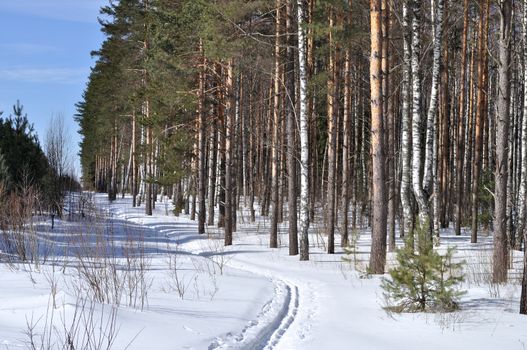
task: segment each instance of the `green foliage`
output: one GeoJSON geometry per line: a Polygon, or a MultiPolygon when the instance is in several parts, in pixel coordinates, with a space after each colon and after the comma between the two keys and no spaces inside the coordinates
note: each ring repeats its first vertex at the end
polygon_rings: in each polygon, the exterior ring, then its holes
{"type": "Polygon", "coordinates": [[[7,185],[11,182],[11,177],[10,172],[4,157],[1,150],[0,151],[0,183],[7,185]]]}
{"type": "Polygon", "coordinates": [[[28,181],[35,184],[40,184],[42,179],[49,172],[48,162],[43,152],[39,143],[33,127],[29,122],[27,116],[23,111],[23,107],[18,101],[13,107],[13,114],[7,118],[0,117],[0,148],[2,156],[0,162],[0,172],[7,174],[7,178],[10,178],[8,189],[13,190],[24,181],[28,181]]]}
{"type": "MultiPolygon", "coordinates": [[[[458,298],[465,293],[458,289],[459,285],[463,280],[462,269],[464,262],[454,262],[453,257],[455,249],[450,247],[443,256],[433,249],[432,244],[419,244],[420,248],[415,251],[412,244],[407,244],[397,251],[397,257],[398,267],[390,270],[390,278],[384,279],[382,283],[382,287],[390,309],[397,312],[420,312],[424,311],[437,312],[448,312],[458,309],[458,298]]],[[[427,238],[427,230],[419,228],[414,231],[418,242],[425,242],[427,238]]]]}

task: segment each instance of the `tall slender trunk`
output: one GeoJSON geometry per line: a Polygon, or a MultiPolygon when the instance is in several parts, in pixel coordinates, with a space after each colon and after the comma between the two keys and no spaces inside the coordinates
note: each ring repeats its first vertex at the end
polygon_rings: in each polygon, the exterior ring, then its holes
{"type": "MultiPolygon", "coordinates": [[[[216,118],[214,118],[211,124],[211,132],[212,136],[210,144],[209,167],[209,179],[208,202],[208,220],[207,224],[211,226],[214,225],[214,215],[216,191],[216,186],[218,167],[217,161],[218,155],[218,122],[216,118]]],[[[211,115],[213,114],[214,105],[212,108],[211,115]]]]}
{"type": "Polygon", "coordinates": [[[298,233],[297,224],[298,219],[297,210],[297,173],[296,169],[297,165],[296,159],[296,132],[295,105],[296,99],[295,82],[295,63],[294,65],[295,54],[293,49],[294,41],[291,33],[294,33],[294,4],[292,0],[288,0],[287,7],[286,26],[288,35],[287,37],[288,41],[286,57],[285,81],[286,89],[286,98],[285,105],[287,120],[287,157],[288,179],[288,203],[289,225],[289,255],[298,255],[298,233]]]}
{"type": "Polygon", "coordinates": [[[472,226],[471,243],[477,243],[478,220],[479,202],[478,194],[480,178],[482,158],[483,140],[483,127],[486,111],[486,93],[485,86],[487,71],[486,72],[487,48],[487,33],[489,9],[489,0],[484,0],[481,10],[480,18],[478,48],[478,74],[476,111],[475,140],[472,179],[472,226]]]}
{"type": "Polygon", "coordinates": [[[309,137],[307,105],[307,85],[308,81],[307,76],[306,36],[304,25],[304,19],[305,7],[304,0],[297,0],[298,36],[298,59],[300,111],[300,147],[301,153],[300,166],[301,176],[300,199],[300,260],[304,261],[309,260],[309,238],[308,234],[310,214],[309,201],[309,137]]]}
{"type": "Polygon", "coordinates": [[[503,283],[507,281],[508,256],[508,248],[506,224],[507,222],[507,191],[508,169],[508,149],[510,110],[510,48],[512,0],[500,0],[500,30],[498,46],[499,57],[498,72],[498,88],[497,105],[496,128],[496,145],[495,196],[494,233],[493,276],[494,283],[503,283]]]}
{"type": "Polygon", "coordinates": [[[132,158],[131,175],[132,173],[131,188],[131,192],[132,196],[133,208],[137,206],[137,175],[136,146],[136,115],[134,110],[132,113],[132,141],[131,139],[132,158]]]}
{"type": "MultiPolygon", "coordinates": [[[[351,141],[352,141],[350,132],[351,126],[351,60],[351,53],[349,49],[346,49],[344,55],[344,95],[343,118],[343,132],[342,167],[342,217],[343,217],[341,225],[341,247],[346,247],[349,243],[348,221],[350,189],[350,184],[352,180],[350,174],[351,146],[351,141]]],[[[351,15],[348,15],[348,22],[350,19],[351,15]]],[[[351,8],[351,0],[349,2],[351,8]]]]}
{"type": "Polygon", "coordinates": [[[273,128],[272,137],[271,160],[271,211],[270,238],[270,248],[278,248],[278,232],[279,210],[279,170],[280,166],[279,147],[280,143],[279,136],[280,125],[281,79],[281,59],[282,11],[282,0],[276,0],[276,26],[275,37],[274,78],[273,128]]]}
{"type": "MultiPolygon", "coordinates": [[[[421,145],[421,120],[422,116],[421,99],[421,39],[420,35],[421,25],[421,0],[414,0],[412,3],[412,10],[413,14],[412,23],[412,52],[411,56],[412,74],[412,94],[413,98],[412,111],[412,143],[413,147],[412,158],[412,178],[413,190],[419,209],[419,226],[430,224],[429,211],[427,200],[421,184],[421,178],[420,173],[422,156],[421,145]]],[[[421,227],[428,230],[428,227],[421,227]]]]}
{"type": "Polygon", "coordinates": [[[411,160],[412,156],[411,147],[411,125],[410,106],[411,58],[411,38],[410,25],[409,0],[403,1],[403,58],[402,79],[401,96],[402,100],[401,151],[401,203],[402,207],[404,224],[403,235],[411,235],[413,221],[413,217],[411,205],[411,160]]]}
{"type": "MultiPolygon", "coordinates": [[[[436,133],[437,125],[439,94],[440,73],[441,65],[442,41],[443,17],[444,0],[431,0],[431,10],[433,41],[433,56],[432,81],[430,101],[427,118],[426,148],[423,181],[423,188],[425,193],[430,196],[432,192],[433,172],[433,168],[436,164],[436,160],[434,156],[434,145],[437,141],[436,133]]],[[[438,215],[434,211],[434,216],[438,215]]],[[[439,195],[436,192],[435,196],[439,195]]]]}
{"type": "Polygon", "coordinates": [[[465,122],[465,106],[466,90],[467,53],[468,26],[469,26],[468,16],[469,12],[469,0],[464,0],[463,25],[461,60],[460,87],[459,92],[459,101],[458,105],[459,109],[458,116],[457,134],[456,167],[456,192],[455,235],[461,235],[461,224],[463,201],[463,183],[464,179],[463,172],[464,146],[465,122]]]}
{"type": "Polygon", "coordinates": [[[206,205],[205,201],[206,197],[207,175],[206,160],[206,150],[207,140],[206,136],[207,126],[206,127],[207,120],[204,108],[205,80],[205,63],[202,43],[200,38],[199,51],[200,49],[199,68],[199,77],[198,100],[199,135],[199,163],[198,167],[199,175],[198,182],[199,180],[198,189],[199,202],[198,217],[198,234],[205,234],[206,209],[206,205]]]}
{"type": "Polygon", "coordinates": [[[373,211],[372,234],[372,243],[370,257],[370,269],[373,274],[383,274],[386,261],[386,234],[387,214],[386,191],[385,170],[384,137],[382,93],[382,33],[381,0],[370,0],[370,7],[371,29],[371,49],[370,72],[371,106],[371,129],[372,165],[372,199],[373,211]]]}
{"type": "MultiPolygon", "coordinates": [[[[523,14],[524,46],[523,51],[524,85],[524,104],[522,124],[521,153],[522,153],[521,166],[521,183],[519,193],[519,219],[518,228],[519,226],[518,236],[523,238],[524,247],[523,255],[523,273],[521,287],[520,310],[520,314],[527,315],[527,250],[524,245],[527,243],[527,231],[525,223],[525,212],[526,206],[525,199],[527,183],[527,92],[527,66],[527,0],[523,0],[523,14]]],[[[521,247],[521,242],[519,242],[515,245],[519,248],[521,247]]]]}
{"type": "Polygon", "coordinates": [[[395,215],[396,205],[395,186],[396,182],[395,171],[395,151],[394,128],[393,99],[391,96],[391,88],[390,81],[391,77],[390,70],[391,65],[390,48],[391,16],[390,7],[394,4],[389,4],[387,0],[382,0],[381,8],[382,18],[382,83],[383,105],[383,113],[386,123],[385,128],[386,132],[385,140],[387,148],[387,161],[388,203],[388,210],[387,215],[388,227],[389,251],[395,251],[395,215]]]}
{"type": "Polygon", "coordinates": [[[327,100],[328,142],[327,140],[328,170],[326,204],[326,221],[328,240],[328,246],[327,251],[330,255],[334,253],[335,214],[335,198],[336,166],[336,154],[337,116],[338,110],[336,94],[337,61],[336,46],[333,37],[333,30],[335,22],[334,10],[331,8],[329,11],[329,60],[328,71],[327,94],[327,100]]]}
{"type": "Polygon", "coordinates": [[[233,146],[234,126],[235,112],[232,101],[233,97],[233,60],[231,59],[227,62],[226,74],[225,101],[226,111],[225,115],[226,119],[225,150],[225,224],[224,228],[225,232],[225,246],[232,245],[233,239],[233,196],[234,194],[232,186],[233,182],[233,175],[232,171],[233,165],[233,146]]]}
{"type": "MultiPolygon", "coordinates": [[[[151,216],[153,208],[152,204],[153,202],[153,175],[152,171],[153,153],[152,144],[153,146],[152,137],[152,127],[149,125],[147,125],[146,130],[146,144],[145,167],[146,171],[145,182],[146,189],[145,206],[145,214],[151,216]]],[[[148,98],[145,103],[145,116],[147,120],[150,120],[150,104],[148,98]]]]}
{"type": "MultiPolygon", "coordinates": [[[[226,214],[225,210],[226,192],[226,183],[225,179],[226,165],[226,140],[227,126],[224,103],[227,93],[225,89],[224,79],[220,77],[220,85],[217,91],[217,97],[218,101],[217,108],[217,113],[219,124],[219,133],[218,131],[219,140],[218,144],[219,148],[219,158],[220,156],[219,173],[220,178],[219,181],[218,206],[218,220],[217,227],[225,227],[225,218],[226,214]]],[[[217,70],[217,75],[221,77],[225,74],[222,67],[218,63],[217,70]]]]}

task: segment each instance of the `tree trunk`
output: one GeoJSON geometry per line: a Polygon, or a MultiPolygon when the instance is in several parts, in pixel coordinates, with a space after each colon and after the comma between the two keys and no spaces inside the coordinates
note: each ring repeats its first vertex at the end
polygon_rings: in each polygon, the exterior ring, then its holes
{"type": "Polygon", "coordinates": [[[421,43],[420,35],[421,25],[421,0],[414,0],[412,3],[413,20],[412,18],[412,52],[411,56],[412,74],[412,94],[413,98],[412,111],[412,143],[413,147],[412,160],[412,178],[413,190],[419,209],[419,227],[428,231],[430,222],[428,205],[426,196],[421,185],[421,178],[420,173],[422,156],[421,145],[421,115],[422,111],[421,106],[421,43]]]}
{"type": "Polygon", "coordinates": [[[469,5],[468,0],[464,0],[463,29],[462,39],[461,62],[460,84],[459,95],[459,107],[457,131],[457,142],[456,165],[456,197],[455,230],[456,235],[461,235],[461,227],[463,200],[463,165],[464,145],[465,141],[464,137],[465,131],[465,106],[466,86],[467,56],[467,50],[468,28],[469,24],[468,20],[469,10],[469,5]]]}
{"type": "Polygon", "coordinates": [[[225,147],[225,224],[224,228],[225,232],[225,245],[227,246],[232,245],[233,239],[233,222],[232,224],[233,216],[232,212],[233,208],[232,168],[233,166],[232,158],[233,144],[233,137],[235,113],[232,102],[233,96],[233,62],[231,58],[227,63],[226,72],[225,96],[226,122],[225,147]]]}
{"type": "Polygon", "coordinates": [[[500,0],[500,30],[498,48],[499,53],[498,76],[499,81],[498,84],[496,132],[495,204],[494,225],[493,280],[494,283],[503,283],[507,281],[508,254],[506,222],[507,224],[507,191],[508,169],[508,150],[510,110],[510,49],[511,27],[512,0],[500,0]]]}
{"type": "Polygon", "coordinates": [[[483,138],[483,127],[486,109],[486,97],[485,84],[487,72],[485,68],[487,57],[487,31],[489,7],[489,0],[485,0],[481,9],[480,22],[478,33],[479,37],[478,44],[478,67],[477,100],[476,105],[477,105],[475,129],[475,141],[472,178],[472,226],[471,243],[477,243],[478,220],[479,202],[478,194],[482,160],[483,138]]]}
{"type": "Polygon", "coordinates": [[[328,135],[327,147],[328,169],[326,205],[326,232],[328,236],[328,246],[327,251],[330,255],[334,253],[335,213],[335,194],[336,172],[336,153],[337,117],[338,110],[336,93],[337,63],[336,45],[333,39],[333,31],[335,19],[334,16],[334,11],[331,7],[329,11],[329,59],[328,70],[327,93],[327,117],[328,125],[327,129],[328,135]]]}
{"type": "Polygon", "coordinates": [[[386,261],[386,235],[387,213],[386,192],[385,170],[384,141],[382,95],[382,37],[381,0],[370,0],[370,7],[371,29],[371,49],[370,72],[371,104],[371,134],[373,185],[372,201],[373,209],[372,236],[372,243],[370,257],[370,271],[374,274],[383,274],[386,261]]]}
{"type": "Polygon", "coordinates": [[[289,33],[294,33],[294,3],[290,0],[288,0],[287,9],[286,26],[288,35],[287,56],[287,62],[285,72],[286,96],[287,96],[285,104],[287,120],[287,157],[288,179],[288,203],[289,225],[289,255],[298,255],[298,236],[297,223],[298,219],[297,210],[297,178],[296,145],[295,132],[296,128],[295,111],[295,101],[296,97],[295,84],[295,67],[294,62],[295,54],[293,48],[294,43],[293,36],[289,33]]]}
{"type": "Polygon", "coordinates": [[[279,210],[279,175],[280,161],[279,152],[280,142],[279,138],[280,122],[281,66],[281,62],[282,8],[282,0],[276,0],[276,20],[274,70],[274,81],[273,125],[271,155],[271,206],[270,241],[270,248],[278,248],[278,232],[279,210]]]}
{"type": "Polygon", "coordinates": [[[401,202],[403,214],[404,227],[402,230],[403,235],[407,235],[412,236],[412,231],[413,217],[411,203],[411,160],[412,156],[411,147],[411,134],[410,130],[411,126],[410,105],[411,59],[411,38],[410,25],[409,0],[403,1],[403,59],[401,97],[402,98],[401,155],[401,202]]]}
{"type": "Polygon", "coordinates": [[[199,163],[198,168],[199,172],[198,185],[199,206],[198,213],[198,234],[205,234],[206,208],[206,204],[205,204],[207,180],[206,155],[206,146],[207,142],[206,133],[207,129],[206,125],[207,121],[206,114],[204,110],[205,78],[205,64],[203,52],[203,46],[200,39],[199,51],[200,49],[199,68],[199,78],[198,101],[199,134],[199,163]]]}
{"type": "Polygon", "coordinates": [[[304,0],[297,0],[298,34],[298,60],[300,108],[300,145],[301,153],[300,166],[301,176],[300,199],[300,231],[301,235],[300,242],[300,260],[304,261],[309,260],[309,238],[308,234],[309,224],[309,168],[309,136],[307,107],[307,67],[306,44],[306,34],[304,26],[304,19],[305,7],[304,0]]]}

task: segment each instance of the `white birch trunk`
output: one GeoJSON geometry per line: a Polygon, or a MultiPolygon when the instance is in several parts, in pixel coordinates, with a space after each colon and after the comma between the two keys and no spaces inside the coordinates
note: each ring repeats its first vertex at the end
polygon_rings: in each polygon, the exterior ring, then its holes
{"type": "Polygon", "coordinates": [[[306,37],[304,25],[304,7],[305,5],[303,0],[297,0],[298,34],[298,55],[299,77],[300,113],[300,145],[301,151],[300,168],[301,176],[300,199],[300,260],[309,260],[309,240],[308,236],[309,222],[309,176],[308,172],[309,160],[309,142],[308,138],[309,134],[308,126],[307,105],[307,68],[306,45],[306,37]]]}
{"type": "Polygon", "coordinates": [[[434,164],[436,161],[434,150],[436,141],[436,135],[438,108],[438,96],[440,76],[441,56],[442,27],[443,17],[444,0],[437,0],[437,13],[436,10],[436,0],[431,0],[431,10],[433,37],[433,57],[432,80],[430,103],[428,111],[427,122],[426,147],[424,172],[423,181],[423,190],[430,195],[431,191],[434,164]]]}
{"type": "Polygon", "coordinates": [[[421,40],[420,36],[421,18],[421,0],[414,0],[412,3],[412,10],[413,14],[412,23],[412,52],[411,56],[412,76],[412,95],[413,99],[412,112],[412,144],[413,148],[412,157],[412,182],[414,194],[419,208],[419,216],[420,226],[429,222],[429,214],[428,205],[421,184],[420,170],[422,157],[420,136],[421,130],[421,117],[422,112],[421,101],[421,68],[420,64],[421,52],[421,40]]]}
{"type": "Polygon", "coordinates": [[[401,183],[401,203],[403,212],[404,226],[404,235],[410,234],[412,225],[411,190],[411,174],[410,170],[411,164],[411,145],[410,122],[410,90],[411,68],[411,58],[409,22],[408,1],[404,1],[403,6],[403,51],[403,66],[402,99],[402,124],[401,147],[401,170],[402,174],[401,183]]]}

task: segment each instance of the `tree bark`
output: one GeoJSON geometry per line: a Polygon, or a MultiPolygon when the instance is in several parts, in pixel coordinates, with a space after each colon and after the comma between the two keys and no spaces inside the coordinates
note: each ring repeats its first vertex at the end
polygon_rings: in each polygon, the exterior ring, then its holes
{"type": "Polygon", "coordinates": [[[276,0],[276,18],[274,70],[273,125],[271,155],[271,182],[271,207],[270,240],[270,248],[278,248],[278,232],[279,210],[279,172],[280,164],[279,149],[280,145],[279,134],[280,127],[281,77],[281,51],[282,19],[282,0],[276,0]]]}
{"type": "Polygon", "coordinates": [[[334,9],[329,8],[329,34],[328,38],[329,42],[329,56],[327,90],[327,131],[328,135],[327,148],[327,158],[328,170],[326,204],[326,232],[328,236],[328,243],[327,252],[334,255],[335,211],[335,194],[336,172],[336,155],[337,119],[338,108],[337,103],[336,92],[337,62],[336,45],[333,38],[333,32],[335,21],[334,9]]]}
{"type": "Polygon", "coordinates": [[[478,67],[477,100],[476,105],[477,105],[475,129],[475,142],[473,163],[472,180],[472,224],[471,243],[477,243],[479,201],[478,194],[482,160],[483,138],[483,127],[486,111],[486,93],[485,86],[487,71],[485,70],[487,57],[487,32],[489,8],[489,0],[484,0],[481,10],[479,30],[478,51],[478,67]]]}
{"type": "Polygon", "coordinates": [[[298,222],[297,207],[297,185],[296,138],[295,101],[296,97],[295,82],[295,67],[294,63],[295,55],[293,48],[294,42],[293,36],[289,33],[294,33],[294,4],[292,0],[288,0],[287,6],[286,29],[288,42],[287,49],[287,62],[285,71],[286,99],[285,103],[287,120],[287,158],[288,180],[288,199],[289,231],[289,255],[298,255],[298,230],[297,226],[298,222]]]}
{"type": "Polygon", "coordinates": [[[231,59],[227,62],[226,73],[226,94],[225,98],[226,114],[226,124],[225,147],[225,228],[225,245],[228,246],[233,244],[233,194],[234,194],[232,186],[233,182],[233,176],[232,171],[233,163],[232,159],[233,153],[233,138],[234,126],[235,112],[232,101],[233,97],[233,60],[231,59]]]}
{"type": "Polygon", "coordinates": [[[457,136],[456,171],[456,193],[455,234],[459,236],[461,233],[461,224],[463,201],[463,161],[465,138],[464,140],[465,130],[465,110],[466,82],[467,60],[467,48],[468,30],[469,24],[468,20],[469,8],[468,0],[464,0],[463,25],[461,60],[460,87],[459,92],[459,101],[458,105],[459,109],[458,115],[457,136]]]}
{"type": "Polygon", "coordinates": [[[421,185],[421,178],[420,173],[422,156],[421,145],[421,115],[422,111],[421,104],[421,42],[420,34],[421,26],[421,0],[414,0],[412,3],[412,10],[413,15],[412,22],[412,51],[411,55],[412,77],[412,97],[413,101],[412,108],[412,143],[413,147],[412,154],[412,178],[413,190],[419,209],[419,227],[428,231],[430,223],[429,210],[426,196],[421,185]],[[423,227],[424,224],[428,227],[423,227]]]}
{"type": "Polygon", "coordinates": [[[386,191],[385,170],[384,139],[382,97],[382,35],[381,0],[370,0],[370,7],[371,29],[371,49],[370,72],[371,104],[371,136],[373,181],[372,196],[373,204],[372,243],[370,257],[370,271],[374,274],[383,274],[386,261],[386,234],[387,214],[386,191]]]}
{"type": "Polygon", "coordinates": [[[507,281],[508,256],[507,235],[507,231],[506,227],[507,221],[507,192],[508,170],[508,149],[510,114],[510,48],[512,0],[500,0],[500,30],[498,46],[499,57],[498,70],[498,85],[497,108],[496,133],[495,203],[494,226],[493,283],[503,283],[507,281]]]}
{"type": "Polygon", "coordinates": [[[411,165],[412,153],[411,149],[412,145],[411,138],[410,92],[411,72],[411,40],[410,23],[409,0],[403,1],[403,56],[402,79],[401,96],[402,100],[401,153],[401,201],[404,225],[402,231],[403,235],[412,235],[413,217],[411,203],[411,165]]]}
{"type": "Polygon", "coordinates": [[[307,105],[307,67],[306,44],[306,33],[304,27],[304,22],[305,5],[304,0],[297,0],[298,36],[298,62],[299,80],[300,112],[300,147],[301,151],[300,168],[301,173],[300,202],[300,231],[301,235],[300,242],[300,260],[304,261],[309,260],[309,238],[308,234],[309,226],[309,216],[310,212],[309,203],[309,137],[307,105]]]}
{"type": "Polygon", "coordinates": [[[198,200],[199,204],[198,215],[198,234],[205,234],[206,209],[206,205],[205,201],[206,197],[207,175],[206,160],[206,146],[207,142],[206,133],[207,129],[206,125],[207,121],[206,114],[204,110],[205,78],[205,64],[202,43],[200,39],[199,50],[200,50],[199,67],[199,77],[198,100],[199,135],[199,163],[198,167],[199,171],[198,200]]]}

